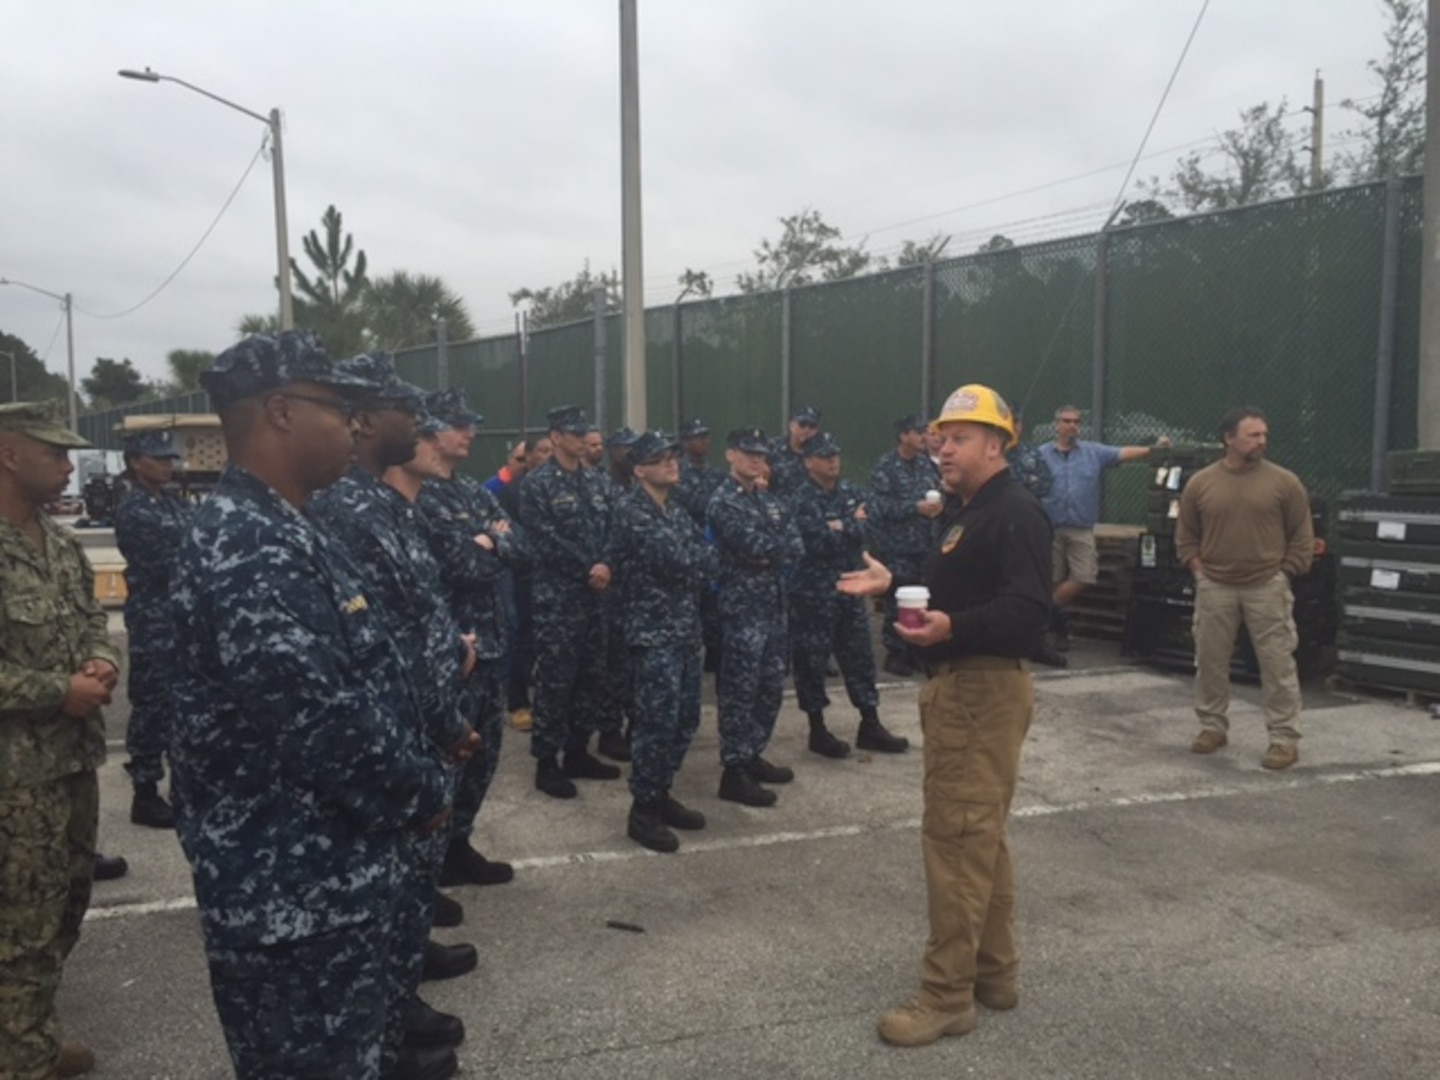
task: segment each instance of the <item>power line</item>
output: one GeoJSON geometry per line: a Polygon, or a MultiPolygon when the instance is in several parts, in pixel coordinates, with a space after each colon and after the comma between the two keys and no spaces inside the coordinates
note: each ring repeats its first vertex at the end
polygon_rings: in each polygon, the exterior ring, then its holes
{"type": "Polygon", "coordinates": [[[263,138],[260,145],[212,221],[189,252],[172,272],[150,293],[137,303],[119,312],[108,314],[99,314],[88,311],[76,305],[75,310],[91,318],[102,320],[119,319],[134,313],[152,301],[178,277],[208,239],[235,199],[265,149],[267,141],[263,138]]]}

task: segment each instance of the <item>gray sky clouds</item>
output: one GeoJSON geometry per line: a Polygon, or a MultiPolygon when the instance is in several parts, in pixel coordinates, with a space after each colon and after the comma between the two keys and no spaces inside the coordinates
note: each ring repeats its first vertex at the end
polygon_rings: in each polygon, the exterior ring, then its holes
{"type": "MultiPolygon", "coordinates": [[[[0,275],[76,296],[76,364],[83,376],[95,356],[130,357],[147,375],[160,376],[170,348],[223,348],[241,314],[273,308],[274,241],[269,160],[259,162],[197,257],[159,297],[123,320],[90,318],[132,306],[172,271],[211,221],[261,142],[264,126],[180,87],[120,80],[117,68],[151,66],[264,113],[282,107],[292,253],[332,201],[369,257],[372,275],[398,269],[442,275],[465,299],[482,333],[509,326],[508,290],[564,281],[588,258],[597,270],[619,265],[618,6],[613,0],[451,0],[215,3],[210,0],[0,0],[7,57],[0,179],[0,275]]],[[[1007,225],[1016,237],[1061,224],[1083,232],[1105,216],[1200,6],[1192,0],[639,0],[647,304],[668,303],[683,268],[709,269],[724,293],[780,216],[810,206],[877,252],[941,231],[957,233],[957,253],[1007,225]],[[1108,172],[1014,198],[999,197],[1114,164],[1108,172]],[[1071,210],[1075,216],[1016,225],[1071,210]]],[[[1239,108],[1283,96],[1306,105],[1315,68],[1327,79],[1327,139],[1354,125],[1338,101],[1374,93],[1363,63],[1380,52],[1383,21],[1373,0],[1214,0],[1150,144],[1150,152],[1197,142],[1233,125],[1239,108]]],[[[0,328],[19,335],[63,372],[64,341],[55,304],[18,288],[0,288],[0,328]]],[[[1175,153],[1142,162],[1139,176],[1167,173],[1175,153]]]]}

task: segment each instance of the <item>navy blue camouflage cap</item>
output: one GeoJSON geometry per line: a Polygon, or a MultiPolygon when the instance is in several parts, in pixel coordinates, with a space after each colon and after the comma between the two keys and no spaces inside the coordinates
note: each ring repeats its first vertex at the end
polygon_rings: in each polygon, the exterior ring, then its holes
{"type": "Polygon", "coordinates": [[[804,405],[795,409],[790,416],[790,421],[819,426],[822,418],[821,410],[811,405],[804,405]]]}
{"type": "Polygon", "coordinates": [[[837,456],[842,452],[839,442],[830,433],[822,432],[804,441],[800,447],[800,452],[803,457],[816,457],[825,458],[837,456]]]}
{"type": "Polygon", "coordinates": [[[605,439],[606,449],[617,448],[627,448],[633,445],[641,436],[627,426],[621,426],[605,439]]]}
{"type": "Polygon", "coordinates": [[[169,430],[151,430],[129,434],[123,441],[123,455],[128,456],[143,456],[158,459],[179,459],[183,456],[174,448],[169,430]]]}
{"type": "Polygon", "coordinates": [[[249,336],[221,353],[211,368],[200,374],[200,381],[217,410],[223,410],[240,401],[260,395],[294,382],[315,383],[352,395],[373,388],[373,384],[354,375],[341,372],[327,352],[319,335],[309,330],[288,330],[249,336]]]}
{"type": "Polygon", "coordinates": [[[760,454],[768,454],[770,449],[764,431],[759,428],[742,428],[731,431],[727,437],[727,446],[745,453],[760,454]]]}
{"type": "Polygon", "coordinates": [[[693,417],[682,424],[678,431],[678,437],[683,440],[709,435],[711,430],[703,420],[697,417],[693,417]]]}
{"type": "Polygon", "coordinates": [[[583,435],[597,429],[581,406],[575,405],[564,405],[549,409],[547,413],[548,430],[572,434],[583,435]]]}
{"type": "Polygon", "coordinates": [[[425,392],[420,388],[400,378],[395,366],[392,354],[385,352],[372,352],[361,354],[340,362],[336,367],[342,372],[362,378],[375,385],[376,389],[363,393],[362,402],[391,405],[415,411],[423,407],[425,392]]]}
{"type": "Polygon", "coordinates": [[[632,465],[644,465],[656,463],[668,453],[674,454],[680,448],[677,440],[662,431],[656,430],[637,435],[626,451],[632,465]]]}
{"type": "Polygon", "coordinates": [[[484,418],[470,407],[463,390],[454,387],[431,392],[424,396],[422,406],[426,413],[451,428],[473,427],[483,423],[484,418]]]}
{"type": "Polygon", "coordinates": [[[416,433],[422,436],[435,436],[446,430],[451,426],[422,407],[416,416],[416,433]]]}
{"type": "Polygon", "coordinates": [[[60,402],[52,400],[37,402],[17,402],[0,405],[0,432],[12,432],[19,433],[46,444],[77,449],[91,448],[91,443],[67,427],[62,419],[62,408],[60,402]]]}
{"type": "Polygon", "coordinates": [[[912,413],[898,419],[893,423],[896,436],[916,431],[923,432],[928,431],[929,423],[925,417],[918,413],[912,413]]]}

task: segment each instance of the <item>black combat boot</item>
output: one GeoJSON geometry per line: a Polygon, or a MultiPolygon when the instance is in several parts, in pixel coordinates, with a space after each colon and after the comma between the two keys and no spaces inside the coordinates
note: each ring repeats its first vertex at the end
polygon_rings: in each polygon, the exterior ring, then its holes
{"type": "Polygon", "coordinates": [[[554,798],[567,799],[576,797],[577,789],[573,782],[563,774],[554,756],[537,759],[535,785],[537,789],[554,798]]]}
{"type": "Polygon", "coordinates": [[[660,853],[673,853],[679,849],[679,840],[662,820],[663,804],[661,800],[640,801],[635,800],[629,813],[627,827],[627,836],[644,847],[660,853]]]}
{"type": "Polygon", "coordinates": [[[422,981],[433,981],[454,978],[474,970],[478,964],[478,953],[473,945],[464,943],[448,946],[432,940],[425,944],[422,965],[422,981]]]}
{"type": "Polygon", "coordinates": [[[777,801],[776,793],[759,785],[747,766],[725,766],[719,788],[719,798],[755,807],[772,807],[777,801]]]}
{"type": "Polygon", "coordinates": [[[446,887],[468,884],[491,885],[507,883],[514,878],[513,868],[509,863],[488,860],[465,840],[457,839],[449,844],[442,863],[439,884],[446,887]]]}
{"type": "Polygon", "coordinates": [[[94,855],[93,880],[98,881],[114,880],[125,876],[128,872],[128,864],[123,856],[107,856],[98,852],[94,855]]]}
{"type": "Polygon", "coordinates": [[[459,1072],[458,1060],[453,1049],[449,1047],[424,1047],[405,1045],[401,1049],[398,1059],[383,1080],[448,1080],[459,1072]]]}
{"type": "Polygon", "coordinates": [[[464,909],[460,902],[444,894],[437,891],[435,895],[432,917],[432,927],[453,927],[461,925],[464,920],[464,909]]]}
{"type": "Polygon", "coordinates": [[[564,776],[573,779],[616,780],[621,776],[621,768],[601,761],[582,748],[577,750],[568,750],[563,757],[562,771],[564,776]]]}
{"type": "Polygon", "coordinates": [[[631,761],[631,752],[629,740],[622,731],[608,731],[601,733],[597,741],[597,749],[600,754],[614,761],[627,762],[631,761]]]}
{"type": "Polygon", "coordinates": [[[892,734],[882,724],[875,709],[864,709],[861,713],[861,722],[857,733],[856,744],[860,749],[884,753],[902,753],[908,749],[909,743],[907,738],[892,734]]]}
{"type": "Polygon", "coordinates": [[[810,751],[830,758],[839,759],[848,756],[851,749],[850,745],[829,731],[825,723],[823,712],[817,711],[808,714],[810,729],[808,747],[810,751]]]}
{"type": "Polygon", "coordinates": [[[785,784],[794,780],[794,771],[788,767],[774,765],[758,755],[749,763],[749,769],[752,776],[758,783],[767,784],[785,784]]]}
{"type": "Polygon", "coordinates": [[[155,782],[136,783],[131,807],[130,818],[133,824],[160,829],[170,829],[174,827],[174,816],[171,806],[159,793],[155,782]]]}
{"type": "Polygon", "coordinates": [[[458,1017],[438,1011],[416,995],[412,996],[401,1008],[401,1017],[406,1045],[418,1047],[451,1047],[460,1045],[466,1037],[463,1023],[458,1017]]]}
{"type": "Polygon", "coordinates": [[[664,824],[672,828],[688,831],[702,830],[707,822],[703,813],[685,806],[675,799],[668,792],[660,798],[660,817],[664,824]]]}

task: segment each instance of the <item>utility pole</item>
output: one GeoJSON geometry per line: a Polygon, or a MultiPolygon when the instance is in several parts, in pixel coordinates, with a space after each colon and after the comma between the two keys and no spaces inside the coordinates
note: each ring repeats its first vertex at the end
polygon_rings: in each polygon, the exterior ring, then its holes
{"type": "MultiPolygon", "coordinates": [[[[1432,36],[1429,41],[1427,64],[1427,105],[1423,207],[1422,264],[1420,298],[1420,347],[1417,404],[1418,449],[1440,450],[1440,50],[1432,36]]],[[[1432,35],[1440,24],[1440,0],[1428,0],[1428,25],[1432,35]]]]}
{"type": "Polygon", "coordinates": [[[645,311],[644,307],[639,86],[636,0],[620,0],[622,207],[622,287],[624,318],[623,406],[625,424],[640,433],[647,429],[646,405],[647,399],[645,356],[645,311]]]}
{"type": "Polygon", "coordinates": [[[1312,130],[1310,144],[1310,190],[1318,192],[1324,185],[1323,158],[1324,124],[1324,81],[1317,69],[1313,85],[1313,102],[1309,110],[1312,114],[1312,130]]]}

